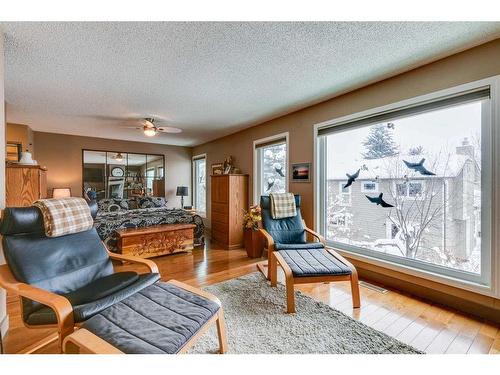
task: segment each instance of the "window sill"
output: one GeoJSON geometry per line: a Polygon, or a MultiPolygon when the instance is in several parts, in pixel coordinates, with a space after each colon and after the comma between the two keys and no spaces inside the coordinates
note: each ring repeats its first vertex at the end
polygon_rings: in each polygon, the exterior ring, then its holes
{"type": "Polygon", "coordinates": [[[337,247],[331,246],[342,255],[348,258],[383,268],[395,271],[422,279],[475,293],[494,298],[499,298],[492,287],[473,282],[463,280],[412,267],[385,260],[356,253],[356,252],[340,249],[337,247]]]}

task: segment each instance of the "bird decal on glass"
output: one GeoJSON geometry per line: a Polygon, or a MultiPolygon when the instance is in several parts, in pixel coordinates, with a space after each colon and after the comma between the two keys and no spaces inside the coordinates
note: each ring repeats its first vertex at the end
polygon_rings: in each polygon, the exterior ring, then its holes
{"type": "Polygon", "coordinates": [[[388,203],[383,200],[383,193],[380,193],[378,197],[371,197],[367,195],[365,195],[369,201],[377,205],[380,205],[381,207],[388,208],[394,207],[394,206],[388,203]]]}
{"type": "Polygon", "coordinates": [[[388,124],[387,122],[387,128],[392,129],[392,131],[395,127],[394,123],[389,122],[388,124]]]}
{"type": "Polygon", "coordinates": [[[406,165],[408,168],[420,173],[421,175],[432,176],[436,174],[428,170],[424,167],[425,158],[423,158],[420,162],[416,163],[412,163],[405,160],[402,161],[406,164],[406,165]]]}
{"type": "Polygon", "coordinates": [[[271,189],[273,186],[275,182],[274,179],[268,179],[266,192],[271,190],[271,189]]]}
{"type": "Polygon", "coordinates": [[[280,177],[285,177],[284,172],[283,174],[283,169],[282,165],[281,165],[277,163],[275,164],[274,165],[274,169],[278,175],[282,176],[280,177]]]}
{"type": "Polygon", "coordinates": [[[348,176],[348,180],[347,182],[343,187],[344,189],[352,185],[353,182],[359,177],[360,169],[358,169],[357,172],[351,175],[346,173],[347,178],[348,176]]]}

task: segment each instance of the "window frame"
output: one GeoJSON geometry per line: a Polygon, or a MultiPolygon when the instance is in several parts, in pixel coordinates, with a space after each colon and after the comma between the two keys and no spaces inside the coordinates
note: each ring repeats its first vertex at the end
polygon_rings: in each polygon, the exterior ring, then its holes
{"type": "Polygon", "coordinates": [[[208,204],[207,197],[207,175],[208,171],[207,166],[207,153],[196,155],[192,157],[192,204],[193,208],[197,211],[197,214],[203,218],[206,218],[208,209],[207,204],[208,204]],[[196,179],[197,175],[196,174],[196,162],[199,160],[205,160],[205,184],[206,188],[205,191],[205,211],[198,211],[197,203],[196,199],[198,186],[196,179]]]}
{"type": "Polygon", "coordinates": [[[288,192],[289,190],[289,167],[290,163],[289,158],[289,132],[284,132],[267,137],[259,139],[253,141],[253,204],[257,206],[260,202],[259,188],[261,180],[260,181],[261,176],[258,175],[260,159],[259,161],[259,145],[260,145],[282,139],[285,139],[286,149],[286,153],[285,168],[286,172],[285,183],[285,191],[288,192]]]}
{"type": "Polygon", "coordinates": [[[481,197],[482,213],[481,217],[482,227],[482,243],[490,244],[488,254],[482,248],[481,259],[482,271],[480,280],[458,277],[460,271],[448,273],[443,266],[444,272],[436,272],[435,267],[417,267],[413,264],[406,264],[399,259],[397,261],[370,254],[339,248],[338,244],[329,243],[336,246],[340,253],[353,259],[422,278],[489,296],[500,297],[500,251],[497,238],[494,234],[500,230],[500,222],[498,213],[500,213],[500,202],[498,198],[500,191],[497,187],[500,180],[500,152],[494,152],[500,144],[500,131],[496,129],[500,124],[500,75],[495,76],[404,100],[353,114],[315,124],[313,128],[315,173],[314,174],[314,228],[321,233],[325,233],[325,221],[321,218],[326,202],[326,181],[323,177],[325,167],[326,153],[325,141],[325,137],[319,137],[318,133],[321,128],[334,126],[360,118],[369,117],[383,112],[396,110],[403,107],[435,100],[446,96],[486,87],[490,87],[490,98],[488,107],[483,111],[482,132],[482,192],[481,197]]]}

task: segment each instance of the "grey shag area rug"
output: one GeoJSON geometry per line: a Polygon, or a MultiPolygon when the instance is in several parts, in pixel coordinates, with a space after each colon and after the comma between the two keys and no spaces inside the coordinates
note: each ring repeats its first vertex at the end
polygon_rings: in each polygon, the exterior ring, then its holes
{"type": "MultiPolygon", "coordinates": [[[[417,354],[421,352],[414,348],[351,318],[341,312],[296,291],[296,314],[285,314],[286,299],[284,286],[279,283],[277,288],[271,288],[269,283],[258,271],[241,277],[202,288],[215,295],[221,300],[225,315],[229,348],[228,353],[237,354],[315,354],[319,353],[330,354],[417,354]]],[[[216,331],[213,326],[196,344],[189,352],[194,353],[212,353],[217,351],[218,345],[216,331]]]]}

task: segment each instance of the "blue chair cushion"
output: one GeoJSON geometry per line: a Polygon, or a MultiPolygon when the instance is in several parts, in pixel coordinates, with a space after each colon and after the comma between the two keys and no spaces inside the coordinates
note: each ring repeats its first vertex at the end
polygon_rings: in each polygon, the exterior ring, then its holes
{"type": "Polygon", "coordinates": [[[197,295],[176,286],[166,283],[158,282],[150,286],[99,313],[82,324],[82,328],[86,329],[98,336],[123,352],[129,354],[175,354],[218,312],[220,306],[213,301],[197,295]]]}
{"type": "Polygon", "coordinates": [[[294,277],[303,277],[336,275],[351,275],[351,269],[332,255],[324,249],[279,250],[278,252],[290,267],[294,277]]]}
{"type": "Polygon", "coordinates": [[[301,203],[301,198],[299,195],[295,195],[296,206],[297,210],[297,215],[293,217],[278,219],[273,219],[271,214],[270,205],[270,196],[262,196],[260,202],[262,221],[263,227],[271,236],[274,240],[275,243],[290,244],[301,244],[306,243],[306,237],[300,209],[301,203]]]}
{"type": "MultiPolygon", "coordinates": [[[[98,280],[82,288],[64,295],[70,302],[73,308],[74,322],[79,323],[85,321],[94,315],[114,304],[151,285],[160,279],[160,275],[156,273],[151,273],[138,275],[133,272],[125,272],[121,273],[117,273],[115,277],[110,276],[103,278],[101,286],[98,280]],[[95,292],[93,296],[92,287],[95,292]]],[[[26,318],[26,323],[30,325],[34,325],[57,324],[57,319],[53,310],[47,306],[41,305],[42,307],[28,314],[26,318]]]]}
{"type": "Polygon", "coordinates": [[[297,250],[318,249],[323,249],[324,245],[320,242],[308,242],[304,243],[294,244],[289,244],[275,243],[275,250],[297,250]]]}

